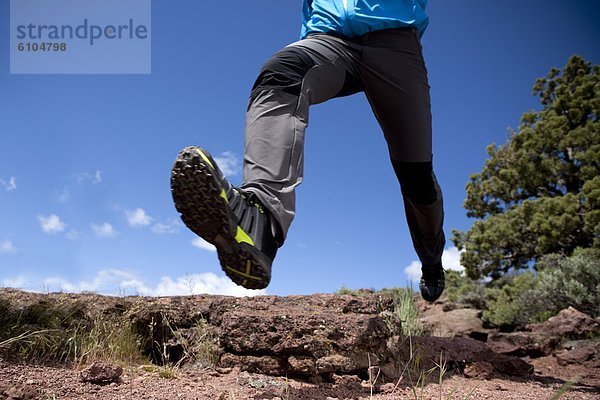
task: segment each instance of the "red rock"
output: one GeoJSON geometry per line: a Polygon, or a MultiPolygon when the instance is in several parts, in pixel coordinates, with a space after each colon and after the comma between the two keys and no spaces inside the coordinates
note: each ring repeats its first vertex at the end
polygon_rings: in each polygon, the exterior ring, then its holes
{"type": "Polygon", "coordinates": [[[569,307],[561,311],[555,316],[542,323],[536,324],[531,324],[526,327],[533,332],[537,332],[547,336],[553,336],[568,337],[573,339],[580,338],[584,338],[598,331],[600,327],[597,321],[588,315],[579,311],[572,307],[569,307]]]}
{"type": "Polygon", "coordinates": [[[98,384],[105,384],[118,381],[123,372],[122,367],[114,365],[108,363],[98,362],[94,362],[89,366],[85,369],[80,372],[80,379],[84,382],[88,382],[98,384]]]}
{"type": "Polygon", "coordinates": [[[433,332],[436,336],[445,337],[470,337],[475,339],[480,337],[485,338],[487,335],[487,330],[483,328],[483,323],[480,317],[481,311],[469,308],[461,308],[445,311],[443,305],[434,304],[428,310],[424,312],[420,320],[428,331],[433,332]]]}
{"type": "Polygon", "coordinates": [[[412,347],[413,356],[418,353],[421,367],[426,369],[433,368],[440,362],[440,355],[445,363],[450,366],[457,365],[465,365],[471,363],[483,361],[492,364],[495,370],[502,373],[519,376],[533,374],[533,367],[525,361],[515,357],[496,353],[489,346],[482,342],[468,338],[421,337],[416,336],[412,338],[412,346],[410,346],[408,339],[403,339],[398,342],[396,347],[396,351],[400,364],[405,363],[410,359],[410,348],[412,347]]]}
{"type": "Polygon", "coordinates": [[[466,366],[463,372],[465,376],[469,378],[484,379],[490,379],[494,371],[494,366],[490,363],[485,361],[481,361],[470,364],[466,366]]]}
{"type": "Polygon", "coordinates": [[[558,346],[561,341],[556,337],[547,335],[542,332],[514,332],[508,333],[496,332],[488,336],[487,344],[496,352],[500,354],[513,355],[519,357],[523,357],[528,356],[533,358],[540,357],[551,354],[558,346]]]}
{"type": "Polygon", "coordinates": [[[600,353],[600,343],[597,341],[585,341],[582,343],[578,343],[571,347],[556,353],[556,360],[559,365],[564,366],[571,364],[578,364],[582,365],[591,360],[600,353]]]}

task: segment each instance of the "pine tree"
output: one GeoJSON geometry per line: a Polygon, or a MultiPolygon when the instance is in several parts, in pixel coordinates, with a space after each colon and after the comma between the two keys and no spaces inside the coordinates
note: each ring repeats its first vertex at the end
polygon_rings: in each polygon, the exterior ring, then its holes
{"type": "Polygon", "coordinates": [[[600,107],[600,67],[573,55],[562,71],[553,67],[545,78],[538,79],[533,87],[534,95],[539,96],[543,109],[523,114],[518,131],[513,131],[507,142],[501,146],[491,145],[487,148],[489,157],[480,173],[472,175],[466,187],[467,197],[464,203],[468,216],[477,219],[467,232],[454,231],[452,239],[459,249],[464,249],[461,260],[469,276],[476,278],[483,276],[496,278],[511,270],[531,266],[541,256],[552,253],[569,255],[577,248],[600,247],[600,123],[598,119],[600,107]]]}

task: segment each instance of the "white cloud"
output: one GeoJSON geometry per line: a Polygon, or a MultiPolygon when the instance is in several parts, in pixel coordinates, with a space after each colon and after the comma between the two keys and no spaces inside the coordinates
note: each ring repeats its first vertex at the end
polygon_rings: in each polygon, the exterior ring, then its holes
{"type": "Polygon", "coordinates": [[[420,280],[421,274],[421,265],[420,261],[413,261],[408,265],[410,266],[406,267],[404,271],[408,278],[411,282],[417,282],[420,280]]]}
{"type": "Polygon", "coordinates": [[[5,190],[8,192],[9,192],[16,189],[17,187],[16,182],[16,178],[12,176],[11,176],[8,181],[9,182],[2,180],[4,179],[0,179],[0,186],[4,186],[5,190]]]}
{"type": "Polygon", "coordinates": [[[66,237],[70,240],[76,240],[80,238],[82,233],[76,230],[70,230],[66,233],[66,237]]]}
{"type": "Polygon", "coordinates": [[[164,223],[160,222],[156,223],[152,226],[151,231],[156,234],[174,234],[179,232],[179,228],[182,224],[177,219],[171,218],[173,219],[167,219],[164,223]]]}
{"type": "Polygon", "coordinates": [[[6,278],[0,281],[0,287],[17,288],[22,288],[25,286],[26,282],[25,278],[22,276],[18,276],[14,278],[6,278]]]}
{"type": "Polygon", "coordinates": [[[182,276],[175,279],[168,277],[162,277],[159,283],[153,288],[149,288],[148,295],[157,296],[167,296],[191,294],[216,294],[238,296],[253,296],[262,294],[266,294],[265,290],[249,290],[235,284],[228,278],[224,276],[218,276],[212,273],[197,274],[182,276]]]}
{"type": "Polygon", "coordinates": [[[87,172],[81,172],[73,174],[71,177],[77,184],[81,184],[85,182],[89,182],[93,184],[97,184],[103,182],[101,170],[97,170],[93,173],[87,172]]]}
{"type": "Polygon", "coordinates": [[[16,254],[18,250],[11,240],[5,240],[1,242],[0,243],[0,254],[16,254]]]}
{"type": "Polygon", "coordinates": [[[446,270],[453,270],[461,272],[465,269],[460,263],[460,256],[463,251],[459,251],[457,247],[453,246],[443,251],[442,259],[442,264],[446,270]]]}
{"type": "Polygon", "coordinates": [[[92,180],[92,183],[95,184],[100,183],[104,180],[102,178],[101,171],[97,169],[92,180]]]}
{"type": "Polygon", "coordinates": [[[195,247],[205,250],[212,251],[216,251],[216,247],[213,245],[209,243],[200,237],[197,237],[192,240],[191,244],[195,247]]]}
{"type": "Polygon", "coordinates": [[[59,233],[64,231],[66,227],[66,224],[60,220],[59,216],[52,214],[48,216],[43,216],[41,215],[37,217],[39,221],[42,229],[45,233],[54,234],[59,233]]]}
{"type": "MultiPolygon", "coordinates": [[[[444,269],[448,270],[463,271],[464,267],[460,263],[460,257],[461,251],[459,251],[457,247],[453,246],[444,250],[442,256],[442,264],[444,269]]],[[[412,261],[404,270],[409,280],[413,282],[418,282],[421,277],[421,263],[418,261],[412,261]]]]}
{"type": "Polygon", "coordinates": [[[146,214],[145,210],[141,208],[137,208],[132,211],[125,211],[126,216],[128,224],[132,227],[138,228],[150,225],[153,218],[146,214]]]}
{"type": "Polygon", "coordinates": [[[74,283],[62,277],[50,277],[43,280],[42,285],[50,291],[83,292],[82,291],[106,292],[111,289],[117,289],[119,282],[130,281],[134,278],[134,275],[126,271],[119,270],[113,269],[115,270],[100,270],[92,280],[76,282],[74,283]]]}
{"type": "Polygon", "coordinates": [[[96,236],[106,238],[113,238],[117,236],[117,232],[114,230],[113,226],[109,223],[104,223],[99,225],[95,224],[92,224],[91,227],[96,236]]]}
{"type": "Polygon", "coordinates": [[[156,285],[148,285],[139,277],[131,272],[115,269],[99,271],[93,279],[74,283],[61,277],[51,277],[43,280],[42,287],[50,291],[80,292],[89,291],[107,294],[112,294],[116,292],[124,294],[137,294],[147,296],[169,296],[199,294],[213,294],[239,296],[251,296],[267,294],[265,290],[249,290],[236,285],[225,276],[218,276],[212,273],[206,273],[186,275],[175,278],[164,275],[156,285]]]}
{"type": "Polygon", "coordinates": [[[57,202],[65,204],[69,199],[70,197],[70,193],[67,187],[65,187],[62,191],[58,192],[55,193],[54,198],[57,202]]]}
{"type": "Polygon", "coordinates": [[[220,170],[227,176],[235,176],[241,173],[241,162],[239,158],[231,151],[227,151],[220,154],[220,156],[214,158],[217,163],[220,170]]]}

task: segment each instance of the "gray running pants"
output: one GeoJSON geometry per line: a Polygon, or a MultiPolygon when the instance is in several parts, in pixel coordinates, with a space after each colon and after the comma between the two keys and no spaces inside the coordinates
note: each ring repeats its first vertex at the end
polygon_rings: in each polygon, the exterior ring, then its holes
{"type": "Polygon", "coordinates": [[[278,226],[278,242],[283,243],[295,213],[295,189],[303,179],[304,134],[308,124],[309,107],[332,98],[364,92],[381,127],[386,140],[392,165],[400,183],[406,215],[414,247],[423,264],[434,264],[440,262],[444,246],[442,193],[432,169],[431,117],[428,79],[417,31],[409,27],[374,32],[351,39],[321,33],[313,34],[280,50],[264,64],[251,92],[246,117],[243,190],[254,192],[270,211],[278,226]]]}

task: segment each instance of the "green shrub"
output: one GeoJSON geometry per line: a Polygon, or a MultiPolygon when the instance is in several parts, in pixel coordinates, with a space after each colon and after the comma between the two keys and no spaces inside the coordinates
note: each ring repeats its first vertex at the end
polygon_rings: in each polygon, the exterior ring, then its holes
{"type": "Polygon", "coordinates": [[[359,297],[368,296],[376,292],[375,291],[375,290],[371,288],[372,289],[351,289],[345,286],[343,286],[334,294],[345,295],[350,295],[359,297]]]}
{"type": "Polygon", "coordinates": [[[543,319],[538,317],[540,313],[549,316],[557,314],[561,310],[571,306],[594,317],[600,317],[600,252],[596,249],[578,249],[572,256],[568,257],[553,255],[545,257],[540,261],[540,272],[536,286],[531,291],[529,295],[533,301],[534,305],[527,313],[532,321],[543,319]]]}
{"type": "Polygon", "coordinates": [[[472,279],[457,271],[450,270],[446,272],[446,293],[450,302],[470,305],[478,309],[483,309],[486,307],[484,286],[482,282],[472,279]]]}
{"type": "Polygon", "coordinates": [[[485,289],[487,305],[487,309],[483,312],[482,319],[489,324],[504,328],[512,328],[522,326],[528,323],[542,322],[555,315],[563,309],[571,306],[594,317],[600,317],[600,251],[596,249],[578,249],[570,257],[554,254],[546,255],[539,260],[535,266],[538,273],[528,272],[512,277],[506,277],[490,283],[489,287],[485,289]]]}
{"type": "Polygon", "coordinates": [[[499,280],[490,284],[490,287],[486,288],[485,293],[487,308],[482,314],[482,320],[485,322],[502,329],[511,329],[517,326],[523,326],[528,322],[524,317],[524,311],[528,303],[529,291],[535,286],[536,276],[531,272],[526,272],[518,275],[506,276],[499,280]]]}

